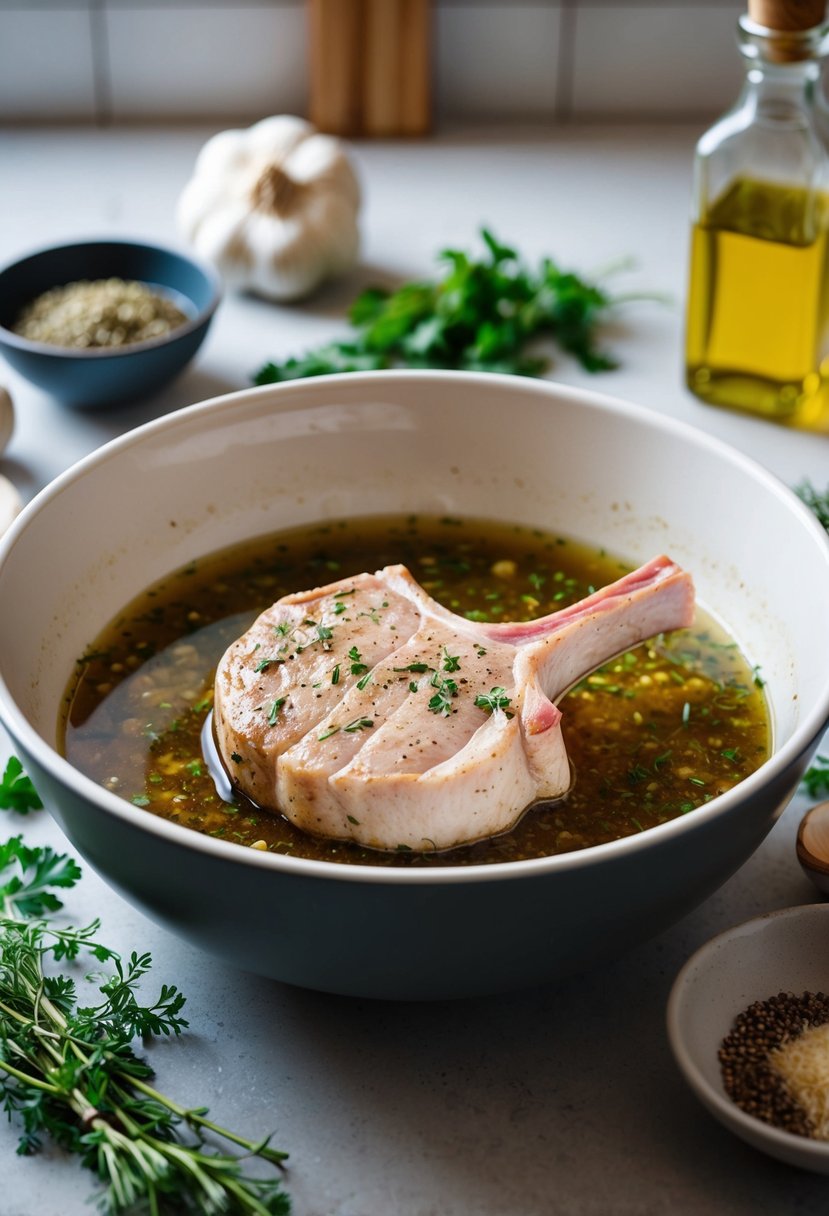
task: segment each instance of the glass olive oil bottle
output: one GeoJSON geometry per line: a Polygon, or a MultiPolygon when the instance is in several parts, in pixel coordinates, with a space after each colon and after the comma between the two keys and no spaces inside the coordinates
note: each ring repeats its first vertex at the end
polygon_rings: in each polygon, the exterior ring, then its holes
{"type": "Polygon", "coordinates": [[[687,321],[686,375],[688,387],[705,402],[741,410],[800,427],[829,431],[829,146],[823,138],[829,127],[819,87],[820,60],[829,44],[829,27],[822,24],[826,0],[750,0],[748,15],[740,19],[740,48],[747,64],[746,81],[737,105],[700,139],[696,154],[687,321]]]}

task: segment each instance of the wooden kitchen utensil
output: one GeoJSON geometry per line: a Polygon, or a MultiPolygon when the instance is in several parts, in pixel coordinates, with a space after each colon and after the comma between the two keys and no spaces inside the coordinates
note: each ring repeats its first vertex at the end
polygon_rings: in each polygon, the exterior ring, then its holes
{"type": "Polygon", "coordinates": [[[320,130],[340,135],[415,136],[427,133],[430,123],[430,0],[308,0],[310,43],[310,118],[320,130]]]}

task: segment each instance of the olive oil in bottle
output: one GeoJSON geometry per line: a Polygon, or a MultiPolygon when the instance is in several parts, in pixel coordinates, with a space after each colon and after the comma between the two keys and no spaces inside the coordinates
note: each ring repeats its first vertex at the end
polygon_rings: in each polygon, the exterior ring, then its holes
{"type": "Polygon", "coordinates": [[[829,194],[829,156],[816,106],[820,65],[828,30],[821,24],[825,0],[788,5],[779,0],[750,0],[750,15],[740,19],[741,50],[748,63],[746,83],[738,103],[702,139],[697,148],[687,318],[686,383],[705,402],[740,410],[799,427],[829,431],[829,194]]]}
{"type": "Polygon", "coordinates": [[[693,227],[688,315],[687,354],[688,387],[711,404],[734,406],[782,421],[817,424],[828,411],[825,357],[829,354],[829,309],[826,210],[824,196],[771,182],[737,179],[693,227]]]}

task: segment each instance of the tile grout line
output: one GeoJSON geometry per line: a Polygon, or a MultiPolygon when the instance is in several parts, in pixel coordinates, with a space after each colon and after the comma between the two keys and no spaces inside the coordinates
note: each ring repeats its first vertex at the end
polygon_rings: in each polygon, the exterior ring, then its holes
{"type": "Polygon", "coordinates": [[[574,83],[573,62],[575,51],[577,12],[576,7],[576,0],[561,0],[559,27],[559,42],[557,58],[557,70],[556,93],[554,109],[554,118],[560,122],[570,122],[573,114],[573,87],[574,83]]]}
{"type": "Polygon", "coordinates": [[[112,88],[105,0],[92,0],[90,8],[90,30],[92,50],[93,78],[93,91],[97,126],[105,127],[112,124],[112,88]]]}

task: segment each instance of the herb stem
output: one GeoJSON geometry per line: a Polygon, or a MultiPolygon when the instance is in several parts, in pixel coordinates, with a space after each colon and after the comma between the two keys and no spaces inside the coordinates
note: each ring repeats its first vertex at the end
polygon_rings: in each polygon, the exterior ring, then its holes
{"type": "Polygon", "coordinates": [[[63,1090],[59,1087],[51,1083],[37,1079],[30,1074],[18,1069],[6,1060],[0,1060],[0,1069],[23,1083],[27,1086],[31,1086],[48,1093],[58,1096],[62,1094],[63,1090]]]}
{"type": "Polygon", "coordinates": [[[233,1132],[207,1119],[196,1109],[188,1109],[180,1105],[139,1078],[130,1077],[130,1084],[148,1097],[158,1102],[192,1126],[204,1128],[244,1149],[252,1155],[260,1156],[276,1164],[280,1164],[288,1159],[288,1153],[268,1148],[268,1140],[255,1142],[233,1132]]]}

